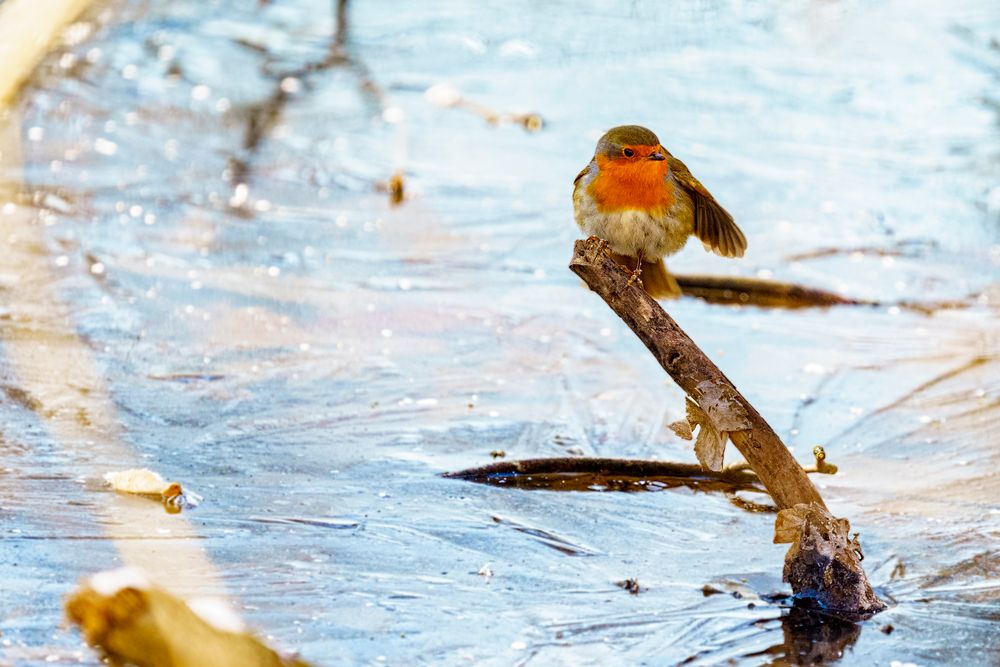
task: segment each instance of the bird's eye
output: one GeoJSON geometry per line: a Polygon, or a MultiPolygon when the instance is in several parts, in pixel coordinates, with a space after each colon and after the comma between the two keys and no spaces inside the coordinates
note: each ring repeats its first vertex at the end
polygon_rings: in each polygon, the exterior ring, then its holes
{"type": "Polygon", "coordinates": [[[634,152],[631,148],[627,148],[623,149],[623,155],[626,157],[633,157],[635,153],[634,152]]]}

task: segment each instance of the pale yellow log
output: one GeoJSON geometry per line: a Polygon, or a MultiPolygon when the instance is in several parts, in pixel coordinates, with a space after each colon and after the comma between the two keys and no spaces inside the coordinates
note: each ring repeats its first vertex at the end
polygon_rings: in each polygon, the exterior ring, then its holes
{"type": "Polygon", "coordinates": [[[81,14],[95,0],[6,0],[0,7],[0,108],[10,103],[64,27],[81,14]]]}

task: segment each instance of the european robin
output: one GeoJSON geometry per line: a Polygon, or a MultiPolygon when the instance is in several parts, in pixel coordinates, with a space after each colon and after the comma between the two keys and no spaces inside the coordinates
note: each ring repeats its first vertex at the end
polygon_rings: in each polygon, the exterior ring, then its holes
{"type": "Polygon", "coordinates": [[[655,298],[677,298],[682,293],[675,279],[667,272],[663,257],[679,252],[692,234],[700,239],[707,249],[725,257],[742,257],[746,248],[746,238],[731,216],[690,172],[684,164],[664,149],[656,135],[648,129],[637,125],[613,127],[598,141],[593,159],[574,180],[573,203],[576,222],[585,233],[606,240],[616,260],[632,273],[630,281],[640,279],[645,290],[655,298]]]}

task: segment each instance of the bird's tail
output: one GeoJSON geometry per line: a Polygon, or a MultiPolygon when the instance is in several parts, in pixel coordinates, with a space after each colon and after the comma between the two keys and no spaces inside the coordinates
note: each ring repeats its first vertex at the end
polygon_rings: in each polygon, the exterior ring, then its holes
{"type": "MultiPolygon", "coordinates": [[[[663,259],[653,261],[642,261],[641,276],[642,285],[647,293],[655,299],[675,299],[681,296],[681,289],[676,280],[667,270],[663,259]]],[[[620,264],[632,272],[640,261],[636,257],[612,253],[612,257],[620,264]]]]}

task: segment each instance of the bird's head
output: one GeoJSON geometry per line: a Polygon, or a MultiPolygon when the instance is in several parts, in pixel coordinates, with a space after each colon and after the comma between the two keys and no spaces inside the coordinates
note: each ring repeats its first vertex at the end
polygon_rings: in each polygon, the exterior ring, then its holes
{"type": "Polygon", "coordinates": [[[599,140],[594,154],[600,166],[604,163],[610,163],[616,167],[627,167],[647,170],[666,171],[666,153],[655,134],[646,128],[638,125],[625,125],[610,129],[599,140]]]}

